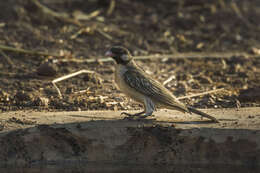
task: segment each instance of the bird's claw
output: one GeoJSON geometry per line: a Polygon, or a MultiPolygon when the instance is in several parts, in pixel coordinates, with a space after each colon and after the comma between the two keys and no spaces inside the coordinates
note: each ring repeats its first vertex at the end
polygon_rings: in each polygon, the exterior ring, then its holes
{"type": "MultiPolygon", "coordinates": [[[[124,117],[124,120],[142,120],[147,118],[148,117],[154,117],[154,115],[140,115],[144,113],[142,111],[141,113],[131,114],[126,112],[122,112],[121,115],[126,115],[128,116],[124,117]]],[[[156,118],[151,118],[154,119],[156,118]]]]}
{"type": "Polygon", "coordinates": [[[141,116],[139,117],[135,116],[137,117],[124,117],[123,120],[127,120],[138,121],[152,121],[157,119],[155,118],[146,118],[149,116],[141,116]]]}
{"type": "Polygon", "coordinates": [[[122,112],[121,115],[125,115],[129,117],[133,117],[137,115],[135,114],[131,114],[126,112],[122,112]]]}
{"type": "Polygon", "coordinates": [[[126,112],[122,112],[121,115],[127,115],[129,117],[135,117],[139,116],[145,112],[134,113],[136,114],[131,114],[126,112]]]}
{"type": "Polygon", "coordinates": [[[121,115],[125,115],[127,116],[122,119],[126,120],[134,120],[136,116],[136,114],[131,114],[126,112],[122,112],[121,115]]]}

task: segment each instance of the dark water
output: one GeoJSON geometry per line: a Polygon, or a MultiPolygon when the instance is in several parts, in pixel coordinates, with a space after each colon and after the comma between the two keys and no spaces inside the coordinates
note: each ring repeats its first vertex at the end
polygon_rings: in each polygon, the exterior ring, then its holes
{"type": "Polygon", "coordinates": [[[238,166],[216,165],[209,165],[205,166],[195,165],[166,165],[162,166],[136,165],[121,165],[101,164],[103,165],[97,164],[90,164],[84,165],[78,164],[80,165],[72,165],[74,166],[65,165],[61,166],[53,165],[37,166],[24,168],[20,167],[10,167],[0,168],[0,173],[41,173],[45,172],[50,173],[83,173],[87,172],[89,173],[93,172],[101,173],[105,172],[112,173],[134,173],[138,172],[147,173],[163,172],[170,173],[260,173],[260,167],[248,167],[238,166]]]}

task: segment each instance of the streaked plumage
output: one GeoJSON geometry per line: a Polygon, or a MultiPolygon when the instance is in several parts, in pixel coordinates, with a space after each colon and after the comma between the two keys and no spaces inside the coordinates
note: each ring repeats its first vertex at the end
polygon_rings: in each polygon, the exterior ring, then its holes
{"type": "Polygon", "coordinates": [[[119,89],[132,98],[137,101],[144,105],[145,111],[132,115],[124,112],[122,113],[130,116],[141,115],[143,114],[142,118],[152,115],[157,105],[158,106],[170,109],[178,110],[184,112],[189,112],[187,113],[193,112],[200,115],[208,118],[216,122],[218,121],[213,117],[207,114],[193,108],[189,107],[178,101],[172,93],[161,84],[146,73],[136,64],[128,50],[124,48],[119,46],[115,46],[110,49],[105,55],[110,56],[117,62],[116,67],[115,77],[115,81],[119,89]]]}
{"type": "Polygon", "coordinates": [[[168,90],[157,81],[155,80],[144,72],[141,68],[136,65],[134,66],[130,63],[127,67],[128,70],[123,74],[123,80],[133,89],[137,92],[142,93],[143,95],[148,97],[157,105],[174,108],[183,112],[189,112],[186,106],[178,101],[168,90]]]}

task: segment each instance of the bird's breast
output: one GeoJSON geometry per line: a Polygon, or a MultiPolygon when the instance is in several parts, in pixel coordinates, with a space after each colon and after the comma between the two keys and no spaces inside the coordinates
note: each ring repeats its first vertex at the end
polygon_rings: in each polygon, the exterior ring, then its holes
{"type": "Polygon", "coordinates": [[[122,86],[123,88],[125,84],[124,83],[124,75],[127,70],[124,66],[120,65],[118,65],[116,66],[115,77],[115,81],[118,87],[118,89],[122,90],[120,89],[122,89],[122,86]]]}
{"type": "Polygon", "coordinates": [[[120,90],[124,93],[129,96],[133,99],[139,102],[143,103],[144,101],[145,96],[142,94],[138,92],[132,88],[125,82],[124,77],[124,76],[127,71],[127,67],[126,67],[122,65],[118,65],[116,66],[115,77],[115,81],[118,88],[120,90]]]}

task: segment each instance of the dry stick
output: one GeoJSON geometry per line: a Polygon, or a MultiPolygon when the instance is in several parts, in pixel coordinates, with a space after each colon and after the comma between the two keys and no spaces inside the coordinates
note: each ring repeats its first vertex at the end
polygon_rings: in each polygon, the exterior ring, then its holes
{"type": "MultiPolygon", "coordinates": [[[[258,57],[260,57],[260,55],[255,55],[249,54],[245,52],[235,52],[225,53],[220,52],[206,53],[194,53],[190,52],[192,53],[185,53],[167,54],[159,54],[144,56],[135,56],[134,59],[137,60],[156,59],[161,59],[166,58],[173,59],[192,58],[230,58],[236,56],[241,56],[253,58],[258,57]]],[[[70,61],[75,62],[82,63],[86,63],[105,62],[110,62],[114,60],[111,58],[101,58],[83,59],[85,60],[72,58],[70,59],[63,59],[60,61],[66,62],[70,61]]]]}
{"type": "MultiPolygon", "coordinates": [[[[67,13],[59,13],[52,10],[42,4],[37,0],[31,0],[38,8],[42,10],[42,12],[48,15],[52,16],[65,22],[67,22],[71,24],[77,25],[77,26],[81,27],[84,25],[79,21],[70,17],[69,16],[67,13]]],[[[110,40],[114,39],[108,34],[99,29],[96,29],[96,31],[104,37],[109,40],[110,40]]],[[[113,4],[112,8],[114,8],[115,4],[115,2],[111,1],[112,6],[113,4]]],[[[112,11],[111,12],[112,14],[112,11]]]]}
{"type": "MultiPolygon", "coordinates": [[[[253,58],[258,57],[260,57],[260,55],[255,55],[249,54],[245,52],[233,52],[225,53],[220,52],[206,53],[200,53],[194,52],[196,53],[190,52],[192,53],[186,53],[166,54],[161,54],[163,55],[158,54],[145,56],[135,56],[134,58],[137,60],[156,59],[170,58],[172,59],[191,58],[230,58],[236,56],[241,56],[253,58]]],[[[19,48],[15,48],[3,45],[0,45],[0,49],[5,51],[9,51],[26,54],[37,55],[44,56],[63,57],[65,57],[60,55],[42,52],[32,50],[28,50],[19,48]]],[[[70,59],[62,59],[59,61],[66,62],[71,62],[86,63],[105,62],[110,62],[114,60],[111,58],[101,58],[93,59],[95,58],[82,60],[75,58],[77,57],[73,57],[70,59]]]]}
{"type": "Polygon", "coordinates": [[[107,11],[107,15],[110,16],[113,12],[115,8],[116,2],[115,0],[110,0],[110,4],[108,10],[107,11]]]}
{"type": "Polygon", "coordinates": [[[172,80],[176,78],[173,74],[172,76],[171,76],[166,80],[163,82],[163,85],[165,85],[172,81],[172,80]]]}
{"type": "Polygon", "coordinates": [[[241,11],[237,5],[237,3],[233,2],[232,3],[231,1],[230,6],[234,12],[235,12],[239,19],[240,18],[242,21],[243,22],[249,27],[255,29],[260,29],[259,27],[255,26],[248,21],[247,18],[244,17],[241,11]]]}
{"type": "Polygon", "coordinates": [[[75,12],[73,13],[73,17],[77,20],[89,20],[98,16],[101,12],[100,10],[96,10],[90,13],[91,14],[86,14],[80,11],[79,12],[75,12]]]}
{"type": "Polygon", "coordinates": [[[12,62],[10,57],[7,55],[0,49],[0,54],[4,57],[8,64],[12,67],[13,66],[13,62],[12,62]]]}
{"type": "Polygon", "coordinates": [[[43,5],[37,0],[31,0],[37,7],[41,9],[44,13],[49,14],[52,16],[59,18],[61,17],[65,18],[70,16],[66,13],[58,13],[50,9],[43,5]]]}
{"type": "Polygon", "coordinates": [[[179,100],[190,98],[196,97],[209,94],[219,92],[224,90],[224,88],[219,88],[221,89],[216,89],[204,92],[190,95],[181,97],[176,98],[179,100]]]}
{"type": "Polygon", "coordinates": [[[108,34],[104,32],[100,29],[96,29],[97,32],[101,34],[101,35],[109,40],[113,40],[112,36],[111,36],[108,34]]]}
{"type": "Polygon", "coordinates": [[[223,52],[225,53],[220,52],[202,53],[195,52],[192,52],[188,53],[184,53],[166,54],[161,54],[163,55],[158,54],[145,56],[137,56],[133,58],[142,60],[149,59],[156,59],[171,58],[175,59],[182,58],[230,58],[234,56],[238,56],[255,57],[260,57],[259,55],[252,55],[245,52],[223,52]]]}
{"type": "Polygon", "coordinates": [[[86,89],[84,90],[77,91],[71,94],[75,95],[79,95],[83,93],[86,93],[90,90],[88,89],[86,89]]]}
{"type": "Polygon", "coordinates": [[[80,74],[84,73],[88,73],[92,74],[96,72],[88,70],[80,70],[80,71],[73,73],[57,78],[52,81],[53,86],[54,86],[58,93],[60,98],[62,98],[62,95],[60,90],[57,86],[56,83],[67,79],[70,78],[71,78],[80,74]]]}
{"type": "Polygon", "coordinates": [[[33,4],[34,3],[39,9],[41,9],[43,13],[47,14],[63,21],[68,22],[79,26],[83,25],[80,22],[74,19],[69,17],[69,14],[65,13],[56,12],[47,7],[42,4],[37,0],[31,0],[33,4]]]}
{"type": "Polygon", "coordinates": [[[20,53],[33,55],[48,56],[61,57],[63,56],[47,53],[41,52],[29,50],[27,50],[19,48],[15,48],[3,45],[0,45],[0,49],[6,51],[8,51],[20,53]]]}

